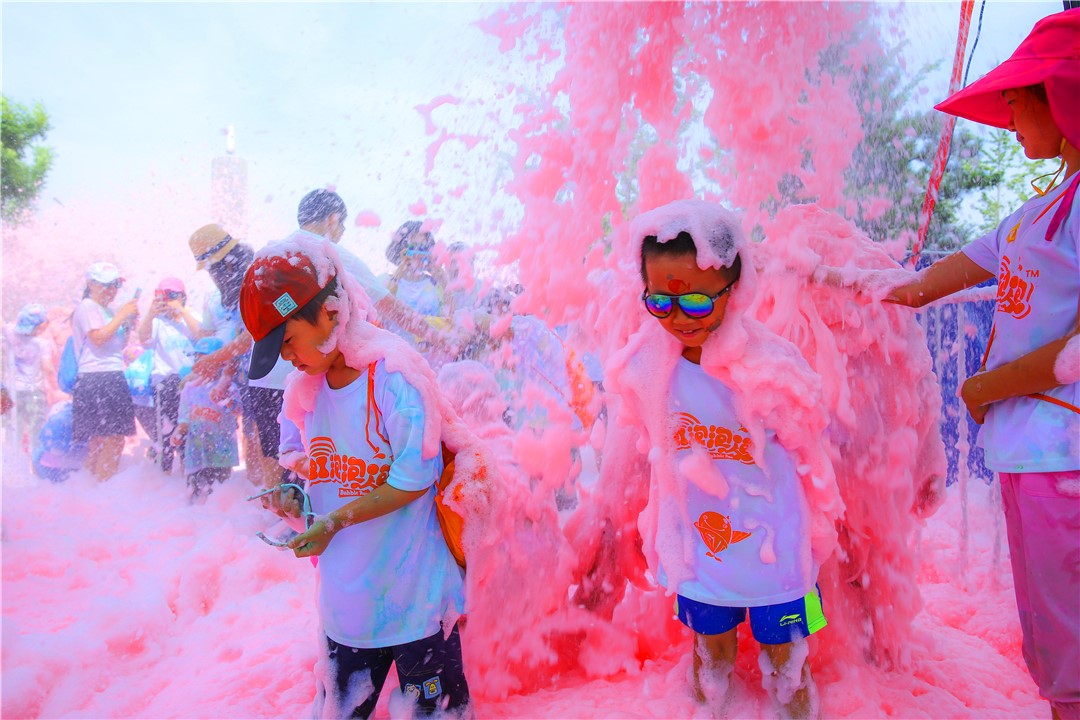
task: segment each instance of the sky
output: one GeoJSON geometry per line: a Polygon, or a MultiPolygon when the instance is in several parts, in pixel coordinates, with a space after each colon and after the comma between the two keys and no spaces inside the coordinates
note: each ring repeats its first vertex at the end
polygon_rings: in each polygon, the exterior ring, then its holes
{"type": "MultiPolygon", "coordinates": [[[[41,194],[40,207],[84,219],[101,209],[128,216],[123,231],[65,219],[56,222],[84,223],[103,250],[132,236],[182,249],[190,232],[210,219],[210,163],[225,152],[225,127],[235,127],[236,154],[248,164],[247,222],[240,230],[257,247],[293,229],[296,203],[308,190],[327,185],[342,193],[354,220],[367,211],[381,220],[377,227],[350,225],[343,243],[380,272],[389,268],[381,252],[394,228],[406,219],[427,214],[445,223],[446,236],[468,243],[493,240],[505,227],[490,217],[490,192],[470,201],[438,194],[452,184],[458,161],[473,163],[468,173],[475,181],[478,166],[498,172],[500,157],[448,157],[437,183],[425,178],[425,150],[433,140],[417,107],[445,95],[487,103],[489,115],[476,121],[488,123],[508,115],[515,99],[502,90],[510,74],[529,73],[499,57],[496,39],[480,31],[476,22],[499,8],[491,3],[63,3],[6,1],[2,5],[2,83],[5,96],[22,103],[42,102],[53,124],[46,141],[55,151],[55,161],[41,194]],[[144,207],[147,220],[129,211],[144,207]]],[[[943,96],[956,37],[959,2],[927,2],[900,4],[909,41],[905,54],[910,69],[942,59],[942,68],[924,96],[928,102],[943,96]]],[[[972,80],[1006,57],[1039,18],[1061,9],[1060,2],[991,2],[987,2],[982,32],[971,73],[972,80]]],[[[444,105],[433,112],[436,119],[449,118],[456,106],[444,105]]]]}
{"type": "Polygon", "coordinates": [[[294,223],[296,202],[308,189],[335,185],[355,212],[374,210],[393,228],[406,218],[408,206],[421,199],[425,141],[423,119],[414,107],[446,92],[487,91],[479,63],[496,45],[471,24],[482,15],[477,5],[141,3],[3,3],[3,91],[9,98],[26,103],[40,101],[49,113],[53,128],[47,137],[57,156],[42,194],[43,205],[68,204],[79,198],[114,198],[141,184],[209,188],[210,161],[225,151],[224,127],[235,126],[237,154],[248,162],[250,227],[254,232],[286,234],[294,223]]]}

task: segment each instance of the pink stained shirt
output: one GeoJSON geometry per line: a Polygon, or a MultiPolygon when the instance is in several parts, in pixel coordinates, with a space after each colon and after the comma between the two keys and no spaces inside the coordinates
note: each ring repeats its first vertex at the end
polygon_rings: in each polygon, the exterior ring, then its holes
{"type": "Polygon", "coordinates": [[[697,365],[680,358],[673,375],[669,427],[673,439],[676,489],[662,494],[657,535],[658,581],[670,590],[697,601],[720,606],[754,607],[784,603],[804,597],[815,585],[818,569],[811,559],[807,502],[793,463],[788,453],[769,431],[760,468],[751,457],[750,436],[737,419],[732,391],[697,365]],[[672,584],[669,578],[684,578],[672,584]]]}

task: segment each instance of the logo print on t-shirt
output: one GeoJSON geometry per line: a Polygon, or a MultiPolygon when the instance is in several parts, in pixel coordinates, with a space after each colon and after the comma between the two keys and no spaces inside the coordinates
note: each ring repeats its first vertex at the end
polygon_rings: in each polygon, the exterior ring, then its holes
{"type": "Polygon", "coordinates": [[[735,460],[747,465],[755,464],[751,454],[752,446],[747,428],[740,427],[738,433],[722,426],[704,425],[692,414],[679,412],[674,415],[675,427],[673,437],[677,450],[685,450],[697,445],[705,449],[712,459],[735,460]]]}
{"type": "Polygon", "coordinates": [[[378,464],[337,452],[335,444],[331,437],[314,437],[308,447],[309,465],[309,486],[330,482],[338,484],[338,497],[358,497],[366,494],[376,487],[385,483],[390,470],[390,463],[378,464]]]}
{"type": "Polygon", "coordinates": [[[1024,275],[1033,280],[1038,278],[1038,271],[1028,270],[1025,274],[1023,266],[1018,264],[1015,274],[1011,269],[1011,260],[1008,255],[1003,255],[999,272],[997,299],[998,308],[1004,313],[1011,315],[1016,319],[1022,319],[1031,313],[1032,307],[1030,302],[1035,286],[1034,282],[1028,282],[1024,275]]]}
{"type": "Polygon", "coordinates": [[[705,511],[694,525],[701,535],[703,541],[709,549],[707,556],[722,562],[719,554],[733,544],[749,538],[751,533],[732,529],[729,517],[713,511],[705,511]]]}

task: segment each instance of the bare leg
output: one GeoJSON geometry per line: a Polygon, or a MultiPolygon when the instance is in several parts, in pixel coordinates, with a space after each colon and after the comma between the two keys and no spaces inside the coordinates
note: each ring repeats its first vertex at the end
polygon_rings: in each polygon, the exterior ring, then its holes
{"type": "Polygon", "coordinates": [[[759,661],[763,674],[763,686],[779,706],[783,718],[812,718],[818,716],[816,687],[813,682],[808,662],[809,646],[804,638],[789,643],[772,645],[763,644],[759,661]]]}
{"type": "Polygon", "coordinates": [[[88,467],[99,481],[105,481],[114,475],[117,471],[124,444],[124,437],[119,435],[112,436],[99,436],[91,437],[88,442],[88,467]]]}
{"type": "Polygon", "coordinates": [[[717,635],[709,635],[695,634],[694,645],[692,682],[695,699],[700,703],[722,705],[726,701],[737,654],[737,627],[727,632],[717,635]]]}

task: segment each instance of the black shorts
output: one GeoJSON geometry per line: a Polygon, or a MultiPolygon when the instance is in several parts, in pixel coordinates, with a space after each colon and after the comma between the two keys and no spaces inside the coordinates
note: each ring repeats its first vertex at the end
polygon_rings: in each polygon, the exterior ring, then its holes
{"type": "Polygon", "coordinates": [[[82,373],[78,374],[72,394],[73,440],[84,442],[93,437],[112,436],[131,436],[135,434],[135,417],[130,388],[122,371],[82,373]]]}
{"type": "Polygon", "coordinates": [[[436,712],[459,712],[471,702],[463,667],[459,631],[456,626],[445,639],[442,630],[427,638],[387,648],[356,649],[339,644],[327,637],[332,686],[327,691],[336,690],[336,697],[318,697],[335,717],[369,718],[373,712],[392,662],[396,665],[401,692],[417,703],[416,716],[429,716],[436,712]]]}
{"type": "Polygon", "coordinates": [[[278,417],[282,409],[283,397],[283,391],[277,389],[246,386],[243,390],[242,399],[245,417],[255,422],[258,431],[261,451],[264,457],[277,458],[279,453],[280,435],[280,428],[278,417]]]}

